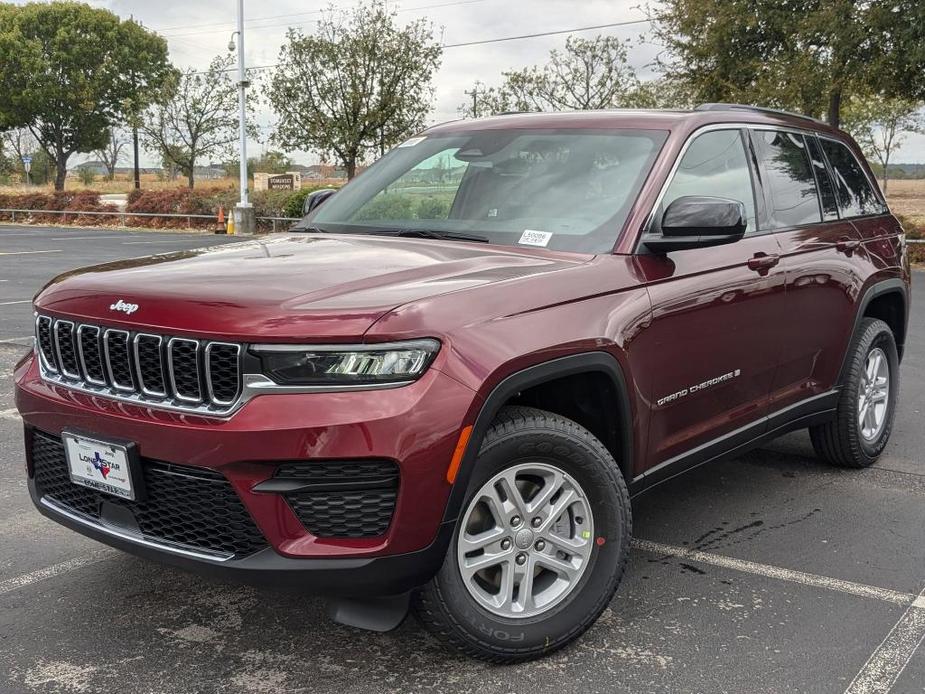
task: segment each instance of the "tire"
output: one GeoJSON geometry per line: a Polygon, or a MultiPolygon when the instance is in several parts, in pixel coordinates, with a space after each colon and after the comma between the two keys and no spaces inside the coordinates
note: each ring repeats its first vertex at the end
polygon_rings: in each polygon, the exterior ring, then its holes
{"type": "Polygon", "coordinates": [[[449,551],[438,574],[414,595],[414,609],[420,621],[441,640],[469,656],[496,663],[520,662],[549,654],[577,638],[595,622],[610,601],[625,571],[631,535],[631,509],[626,485],[616,462],[600,441],[577,423],[552,413],[525,407],[504,407],[485,436],[449,551]],[[506,535],[489,549],[467,553],[467,538],[498,532],[506,535]],[[503,556],[504,568],[496,566],[464,579],[460,565],[503,556]],[[545,568],[550,552],[558,566],[579,564],[574,579],[545,568]],[[519,506],[506,493],[505,480],[516,474],[519,506]],[[562,554],[557,538],[565,537],[581,549],[562,554]],[[504,591],[503,586],[514,587],[518,571],[523,572],[517,588],[504,591]],[[518,526],[511,512],[525,511],[518,526]],[[498,586],[483,580],[488,575],[498,586]],[[476,521],[491,529],[480,530],[476,521]],[[557,506],[568,504],[564,513],[557,506]],[[521,570],[515,567],[525,557],[521,570]],[[484,501],[491,496],[493,507],[484,501]],[[497,596],[489,592],[497,586],[497,596]]]}
{"type": "MultiPolygon", "coordinates": [[[[892,429],[899,383],[898,355],[893,334],[886,323],[878,319],[864,318],[852,343],[848,357],[847,370],[840,392],[835,418],[830,422],[809,428],[812,444],[818,457],[834,465],[849,468],[864,468],[873,464],[878,458],[888,442],[892,429]],[[884,379],[888,389],[882,400],[886,405],[879,426],[872,426],[869,418],[864,424],[860,421],[865,392],[872,393],[871,398],[878,398],[883,394],[879,386],[867,391],[867,370],[872,356],[880,355],[888,371],[884,379]]],[[[877,416],[872,410],[874,404],[869,404],[866,411],[876,422],[877,416]]]]}

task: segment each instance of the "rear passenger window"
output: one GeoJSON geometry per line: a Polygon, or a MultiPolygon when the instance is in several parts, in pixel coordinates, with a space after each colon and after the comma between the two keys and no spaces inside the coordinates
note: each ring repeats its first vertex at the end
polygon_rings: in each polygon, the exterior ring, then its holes
{"type": "Polygon", "coordinates": [[[884,212],[884,206],[875,193],[871,184],[853,153],[844,144],[822,137],[822,146],[834,174],[839,206],[843,217],[848,217],[877,214],[884,212]]]}
{"type": "Polygon", "coordinates": [[[819,189],[823,216],[824,220],[833,220],[838,218],[838,207],[834,187],[827,168],[820,144],[815,137],[807,136],[805,140],[808,146],[813,169],[815,173],[817,185],[819,189]]]}
{"type": "Polygon", "coordinates": [[[766,175],[766,185],[770,195],[768,215],[770,228],[777,229],[822,221],[815,179],[803,135],[788,132],[759,130],[754,133],[758,156],[766,175]]]}
{"type": "Polygon", "coordinates": [[[756,231],[754,194],[743,141],[739,130],[716,130],[697,136],[688,147],[681,160],[663,201],[663,210],[676,199],[685,196],[711,196],[732,199],[743,203],[746,210],[747,232],[756,231]]]}

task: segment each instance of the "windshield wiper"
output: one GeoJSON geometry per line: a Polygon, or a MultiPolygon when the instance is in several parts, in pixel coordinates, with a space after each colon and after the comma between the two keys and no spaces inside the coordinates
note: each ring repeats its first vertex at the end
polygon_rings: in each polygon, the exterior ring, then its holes
{"type": "Polygon", "coordinates": [[[446,240],[478,242],[488,243],[489,239],[483,236],[464,234],[447,231],[442,231],[427,229],[422,229],[404,228],[406,229],[384,230],[381,232],[400,237],[422,238],[446,240]]]}

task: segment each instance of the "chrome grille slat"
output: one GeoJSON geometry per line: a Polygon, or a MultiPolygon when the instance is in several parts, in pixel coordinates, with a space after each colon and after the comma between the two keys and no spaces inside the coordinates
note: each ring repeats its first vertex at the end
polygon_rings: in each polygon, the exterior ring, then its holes
{"type": "Polygon", "coordinates": [[[80,378],[78,359],[74,344],[74,325],[73,321],[59,320],[54,323],[54,342],[58,366],[61,373],[70,378],[80,378]]]}
{"type": "Polygon", "coordinates": [[[94,385],[103,386],[107,385],[100,337],[101,331],[99,327],[90,325],[80,325],[76,330],[77,335],[76,340],[81,370],[86,381],[94,385]]]}
{"type": "Polygon", "coordinates": [[[136,373],[141,391],[146,395],[160,397],[167,397],[164,362],[162,350],[163,338],[158,335],[139,333],[133,339],[136,369],[136,373]]]}
{"type": "Polygon", "coordinates": [[[145,406],[210,415],[226,415],[240,406],[243,391],[242,368],[243,346],[235,343],[205,341],[111,328],[41,315],[36,317],[36,350],[43,379],[89,394],[104,396],[145,406]]]}
{"type": "Polygon", "coordinates": [[[47,316],[38,316],[36,319],[36,345],[40,358],[40,362],[44,369],[53,373],[58,373],[58,368],[53,339],[53,322],[51,318],[47,316]]]}
{"type": "Polygon", "coordinates": [[[202,380],[199,365],[200,342],[194,340],[173,337],[168,341],[167,350],[167,357],[169,381],[173,395],[180,401],[197,404],[203,401],[202,390],[202,380]]]}
{"type": "Polygon", "coordinates": [[[240,394],[240,381],[239,374],[227,368],[227,363],[232,360],[235,364],[240,361],[241,348],[239,344],[212,342],[205,347],[204,354],[204,372],[208,396],[211,401],[220,405],[230,405],[236,401],[240,394]]]}
{"type": "Polygon", "coordinates": [[[135,392],[136,390],[132,369],[129,345],[130,335],[128,331],[116,329],[107,329],[103,334],[104,355],[109,382],[116,390],[124,392],[135,392]]]}

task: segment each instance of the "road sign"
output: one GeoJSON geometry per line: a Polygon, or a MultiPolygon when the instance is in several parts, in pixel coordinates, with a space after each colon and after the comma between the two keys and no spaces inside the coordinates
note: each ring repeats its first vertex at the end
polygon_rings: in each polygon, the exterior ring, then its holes
{"type": "Polygon", "coordinates": [[[22,156],[22,160],[26,173],[30,172],[31,168],[32,156],[22,156]]]}

